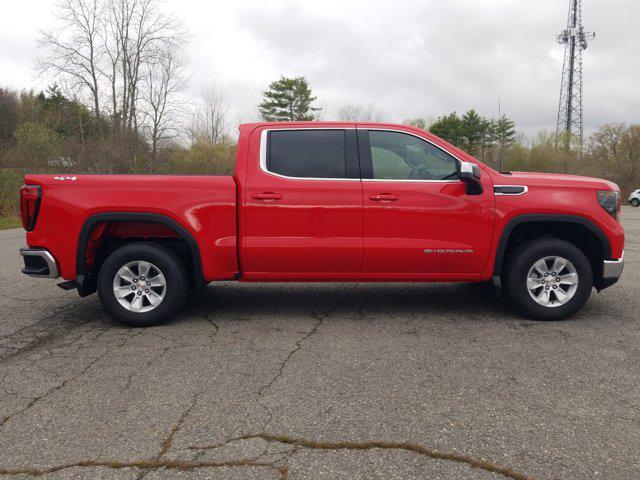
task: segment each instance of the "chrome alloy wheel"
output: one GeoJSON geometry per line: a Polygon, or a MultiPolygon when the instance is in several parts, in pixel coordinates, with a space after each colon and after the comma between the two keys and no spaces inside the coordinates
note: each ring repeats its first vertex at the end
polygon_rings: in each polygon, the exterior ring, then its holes
{"type": "Polygon", "coordinates": [[[126,264],[117,271],[113,280],[113,293],[121,306],[130,311],[138,313],[143,313],[148,312],[156,308],[163,300],[165,296],[167,287],[165,277],[159,268],[149,262],[143,261],[134,261],[126,264]]]}
{"type": "Polygon", "coordinates": [[[547,256],[537,261],[530,269],[527,276],[527,289],[532,299],[541,306],[548,307],[558,307],[565,304],[572,299],[577,290],[578,284],[578,274],[573,264],[565,258],[556,256],[547,256]]]}

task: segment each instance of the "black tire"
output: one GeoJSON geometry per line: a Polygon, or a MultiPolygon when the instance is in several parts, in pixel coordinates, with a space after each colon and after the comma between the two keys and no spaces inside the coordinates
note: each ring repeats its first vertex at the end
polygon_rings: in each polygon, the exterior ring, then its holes
{"type": "Polygon", "coordinates": [[[175,315],[185,302],[188,291],[188,274],[182,261],[173,251],[161,245],[148,242],[140,242],[126,245],[116,250],[107,257],[100,269],[98,276],[98,294],[101,302],[106,311],[123,324],[134,327],[143,327],[155,325],[169,321],[175,315]],[[164,278],[166,285],[164,292],[164,297],[158,305],[150,311],[142,312],[131,311],[121,305],[114,292],[114,279],[118,271],[129,263],[138,261],[149,262],[160,270],[164,278]]]}
{"type": "MultiPolygon", "coordinates": [[[[505,264],[503,279],[507,297],[518,312],[526,317],[537,320],[550,321],[563,320],[573,315],[582,308],[590,296],[593,284],[593,275],[591,265],[588,259],[582,251],[574,245],[566,241],[554,238],[531,240],[519,246],[510,253],[505,264]],[[527,283],[529,272],[533,265],[540,260],[551,256],[558,256],[568,260],[573,265],[578,276],[578,284],[574,294],[565,304],[553,307],[540,305],[532,298],[527,287],[527,283]]],[[[552,303],[557,303],[557,298],[554,293],[553,297],[556,301],[552,303]]]]}
{"type": "Polygon", "coordinates": [[[633,198],[630,203],[633,207],[637,207],[640,206],[640,200],[636,198],[633,198]]]}

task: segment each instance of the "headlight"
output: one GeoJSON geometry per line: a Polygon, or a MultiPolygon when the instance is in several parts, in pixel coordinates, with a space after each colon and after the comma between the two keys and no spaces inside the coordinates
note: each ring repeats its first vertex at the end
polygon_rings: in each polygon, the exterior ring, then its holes
{"type": "Polygon", "coordinates": [[[619,192],[615,191],[607,190],[601,190],[597,192],[597,198],[599,205],[611,215],[615,218],[617,217],[618,208],[619,204],[619,192]]]}

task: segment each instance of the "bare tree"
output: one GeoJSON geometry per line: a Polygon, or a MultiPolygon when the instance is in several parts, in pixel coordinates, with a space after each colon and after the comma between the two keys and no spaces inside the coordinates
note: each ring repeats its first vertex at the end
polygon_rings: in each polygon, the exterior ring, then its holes
{"type": "MultiPolygon", "coordinates": [[[[116,91],[120,86],[120,91],[117,95],[119,100],[111,102],[114,106],[119,104],[117,116],[123,128],[131,129],[137,132],[139,128],[139,101],[147,95],[140,91],[147,82],[150,69],[157,69],[158,51],[165,51],[169,48],[181,50],[184,44],[183,40],[186,36],[180,23],[164,14],[159,9],[160,0],[106,0],[110,19],[108,40],[106,46],[110,63],[110,74],[112,90],[116,91]]],[[[178,57],[174,55],[172,60],[178,57]]]]}
{"type": "Polygon", "coordinates": [[[119,41],[120,27],[122,20],[119,15],[120,11],[112,0],[107,1],[104,13],[105,20],[99,33],[105,54],[105,61],[104,74],[108,84],[110,99],[109,106],[113,125],[118,131],[122,124],[122,113],[119,107],[119,100],[120,92],[124,85],[122,78],[120,64],[121,66],[122,56],[121,42],[119,41]]]}
{"type": "Polygon", "coordinates": [[[378,122],[382,120],[383,116],[382,112],[376,109],[372,104],[364,105],[352,103],[348,103],[339,108],[338,115],[339,120],[347,121],[368,122],[378,122]]]}
{"type": "Polygon", "coordinates": [[[189,132],[192,141],[204,141],[208,143],[215,144],[222,143],[228,141],[227,128],[227,117],[229,108],[222,94],[214,84],[202,91],[197,107],[197,109],[194,113],[191,126],[189,132]]]}
{"type": "Polygon", "coordinates": [[[428,120],[423,117],[414,117],[416,118],[407,119],[403,120],[403,124],[412,126],[424,130],[428,130],[429,127],[432,122],[428,120]]]}
{"type": "Polygon", "coordinates": [[[168,43],[150,58],[144,85],[142,106],[145,112],[143,120],[149,132],[148,136],[151,144],[152,161],[151,170],[153,171],[156,165],[158,148],[162,142],[179,135],[178,122],[180,107],[176,96],[185,88],[184,73],[185,63],[179,54],[180,48],[168,43]]]}
{"type": "MultiPolygon", "coordinates": [[[[49,53],[38,62],[39,69],[53,74],[57,83],[68,86],[73,94],[90,97],[95,116],[99,118],[103,109],[110,114],[114,129],[138,133],[142,127],[153,130],[158,104],[149,100],[158,93],[158,75],[167,65],[158,65],[163,61],[170,62],[173,69],[177,66],[176,59],[181,57],[186,35],[180,23],[162,12],[160,8],[161,0],[60,0],[57,13],[60,24],[56,31],[42,32],[39,42],[49,53]],[[154,93],[147,92],[147,88],[154,88],[154,93]],[[172,50],[171,55],[165,54],[172,50]]],[[[172,86],[166,92],[169,97],[177,92],[172,86]]]]}
{"type": "Polygon", "coordinates": [[[103,52],[101,47],[100,36],[104,14],[103,3],[99,0],[62,0],[57,5],[58,10],[57,17],[61,25],[56,31],[51,30],[40,32],[39,45],[49,50],[49,56],[36,60],[36,66],[39,71],[59,76],[73,88],[83,91],[88,90],[94,112],[97,118],[101,116],[100,103],[100,84],[102,77],[101,67],[103,52]],[[56,32],[63,32],[63,37],[56,32]]]}

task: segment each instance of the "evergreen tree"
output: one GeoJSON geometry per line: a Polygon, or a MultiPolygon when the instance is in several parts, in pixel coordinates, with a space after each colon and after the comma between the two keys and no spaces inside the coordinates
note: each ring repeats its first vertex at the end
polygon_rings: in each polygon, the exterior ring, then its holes
{"type": "Polygon", "coordinates": [[[435,135],[456,146],[461,147],[463,143],[462,122],[455,111],[448,115],[440,117],[429,127],[429,131],[435,135]]]}
{"type": "Polygon", "coordinates": [[[263,100],[258,107],[262,116],[265,121],[308,121],[316,119],[315,113],[321,109],[312,105],[317,97],[313,96],[307,80],[303,77],[289,78],[282,76],[279,80],[272,82],[267,90],[263,92],[263,100]]]}
{"type": "Polygon", "coordinates": [[[464,114],[461,120],[461,130],[466,149],[470,153],[477,155],[483,149],[487,135],[490,131],[491,122],[477,113],[473,108],[464,114]]]}
{"type": "Polygon", "coordinates": [[[498,152],[498,168],[501,172],[503,169],[503,163],[505,151],[505,147],[509,147],[515,140],[516,131],[515,130],[515,122],[509,119],[506,115],[502,115],[498,120],[493,120],[492,123],[491,133],[492,137],[492,143],[497,144],[498,152]]]}
{"type": "Polygon", "coordinates": [[[33,97],[29,94],[23,94],[22,104],[31,103],[30,121],[45,125],[64,138],[76,136],[83,138],[98,136],[101,129],[107,129],[104,121],[94,116],[85,105],[64,95],[57,85],[53,84],[33,97]]]}
{"type": "Polygon", "coordinates": [[[516,127],[515,122],[510,119],[504,114],[500,119],[494,122],[493,128],[494,132],[493,132],[495,140],[496,141],[502,144],[510,144],[514,142],[516,134],[515,126],[516,127]]]}

